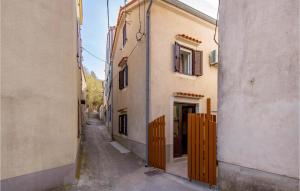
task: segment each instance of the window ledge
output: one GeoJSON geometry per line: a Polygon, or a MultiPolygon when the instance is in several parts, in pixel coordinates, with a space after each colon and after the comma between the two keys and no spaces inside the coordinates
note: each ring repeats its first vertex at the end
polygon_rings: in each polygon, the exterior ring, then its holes
{"type": "Polygon", "coordinates": [[[127,86],[122,89],[118,89],[121,91],[127,91],[127,88],[129,86],[127,86]]]}
{"type": "Polygon", "coordinates": [[[175,75],[180,78],[194,80],[198,79],[197,78],[197,76],[195,76],[183,74],[176,72],[175,71],[175,75]]]}

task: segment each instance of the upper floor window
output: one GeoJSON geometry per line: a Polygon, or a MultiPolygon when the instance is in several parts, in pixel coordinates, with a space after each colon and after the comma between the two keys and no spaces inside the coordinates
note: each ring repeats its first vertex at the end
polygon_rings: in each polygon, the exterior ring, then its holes
{"type": "Polygon", "coordinates": [[[127,36],[126,25],[126,20],[122,30],[123,38],[123,42],[122,40],[123,44],[123,48],[125,45],[127,40],[127,36]]]}
{"type": "Polygon", "coordinates": [[[203,75],[203,52],[201,51],[194,50],[192,49],[181,45],[176,42],[175,43],[174,59],[175,63],[175,72],[178,72],[186,75],[190,75],[199,76],[203,75]]]}
{"type": "Polygon", "coordinates": [[[126,63],[121,71],[119,71],[119,88],[120,90],[123,89],[128,86],[128,67],[127,63],[126,63]]]}

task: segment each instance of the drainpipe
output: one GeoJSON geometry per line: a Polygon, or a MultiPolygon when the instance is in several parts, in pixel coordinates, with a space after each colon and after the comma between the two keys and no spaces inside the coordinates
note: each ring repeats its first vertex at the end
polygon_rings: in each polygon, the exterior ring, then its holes
{"type": "Polygon", "coordinates": [[[145,165],[147,168],[148,164],[148,140],[148,126],[149,122],[150,104],[150,12],[151,14],[150,10],[152,5],[152,0],[150,0],[149,7],[148,5],[146,16],[146,122],[145,120],[146,124],[146,163],[145,165]]]}
{"type": "Polygon", "coordinates": [[[110,108],[110,112],[111,128],[111,140],[114,141],[113,130],[113,65],[110,60],[111,71],[110,76],[110,93],[111,101],[110,108]]]}

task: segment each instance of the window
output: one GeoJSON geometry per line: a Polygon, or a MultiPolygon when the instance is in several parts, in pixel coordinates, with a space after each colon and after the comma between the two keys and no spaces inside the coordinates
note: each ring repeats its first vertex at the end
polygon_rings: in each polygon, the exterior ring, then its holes
{"type": "Polygon", "coordinates": [[[127,135],[127,114],[123,114],[119,115],[119,133],[122,134],[127,135]]]}
{"type": "Polygon", "coordinates": [[[125,45],[127,40],[127,36],[126,25],[126,20],[122,30],[123,36],[123,48],[125,45]]]}
{"type": "Polygon", "coordinates": [[[183,73],[187,75],[192,75],[192,51],[184,48],[181,48],[180,51],[180,64],[183,68],[183,73]]]}
{"type": "Polygon", "coordinates": [[[128,86],[128,67],[127,63],[126,63],[122,70],[119,72],[119,88],[120,90],[123,89],[128,86]]]}
{"type": "Polygon", "coordinates": [[[175,72],[181,73],[186,75],[190,75],[199,76],[203,75],[203,52],[201,51],[194,50],[181,45],[176,42],[175,41],[174,62],[175,68],[175,72]]]}

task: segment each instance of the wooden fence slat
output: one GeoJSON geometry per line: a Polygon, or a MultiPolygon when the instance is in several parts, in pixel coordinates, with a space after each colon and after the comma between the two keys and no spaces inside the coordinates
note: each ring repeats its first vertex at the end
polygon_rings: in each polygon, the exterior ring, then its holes
{"type": "Polygon", "coordinates": [[[191,140],[190,142],[192,135],[191,137],[192,132],[191,127],[191,121],[192,115],[190,112],[188,115],[188,130],[187,128],[188,134],[188,176],[191,181],[192,178],[191,173],[192,175],[191,170],[192,166],[191,161],[192,150],[191,145],[191,140]]]}
{"type": "Polygon", "coordinates": [[[153,166],[154,166],[158,165],[156,163],[156,125],[154,120],[153,122],[153,130],[152,128],[153,132],[153,166]]]}
{"type": "Polygon", "coordinates": [[[165,151],[166,147],[165,144],[166,146],[165,133],[165,116],[163,116],[163,122],[162,126],[163,132],[162,136],[163,140],[163,144],[162,146],[163,150],[162,154],[163,158],[163,170],[166,170],[166,149],[165,151]]]}
{"type": "Polygon", "coordinates": [[[203,175],[204,167],[203,169],[204,161],[204,144],[203,146],[204,141],[203,137],[204,131],[203,133],[204,127],[204,114],[200,114],[200,139],[199,137],[200,145],[199,143],[200,150],[199,148],[200,152],[200,162],[199,160],[200,166],[200,175],[199,180],[204,181],[204,173],[203,175]]]}
{"type": "Polygon", "coordinates": [[[195,167],[196,171],[196,175],[195,179],[199,180],[200,170],[199,171],[200,164],[200,160],[199,156],[200,152],[199,139],[200,132],[200,128],[199,124],[200,120],[199,121],[200,116],[201,115],[197,114],[195,116],[196,119],[195,124],[195,135],[196,133],[195,137],[196,141],[195,140],[196,150],[195,154],[196,162],[195,167]]]}
{"type": "Polygon", "coordinates": [[[217,169],[216,164],[217,160],[216,159],[216,153],[217,155],[216,150],[216,129],[217,131],[216,126],[216,120],[213,124],[212,128],[213,130],[213,145],[212,143],[213,147],[213,157],[212,162],[213,160],[212,174],[213,178],[212,183],[214,185],[216,185],[216,167],[217,169]]]}
{"type": "Polygon", "coordinates": [[[163,165],[162,162],[163,160],[162,155],[163,157],[162,148],[163,147],[162,140],[162,128],[163,130],[162,125],[162,117],[160,117],[159,120],[159,165],[160,169],[163,169],[163,165]]]}
{"type": "Polygon", "coordinates": [[[194,113],[192,116],[193,116],[192,119],[192,130],[193,128],[192,135],[192,144],[193,142],[192,147],[192,167],[193,165],[192,171],[192,175],[193,179],[196,179],[196,168],[195,170],[196,162],[196,154],[195,156],[196,150],[196,127],[195,122],[196,118],[194,113]]]}
{"type": "Polygon", "coordinates": [[[213,137],[213,122],[211,121],[209,121],[208,131],[209,137],[208,139],[209,143],[208,151],[209,155],[209,171],[208,169],[209,180],[208,180],[210,185],[214,184],[213,183],[213,173],[212,173],[214,165],[213,162],[214,164],[213,157],[213,140],[214,142],[213,137]]]}
{"type": "Polygon", "coordinates": [[[205,114],[205,118],[204,133],[204,181],[207,182],[208,182],[208,119],[207,114],[205,114]]]}
{"type": "Polygon", "coordinates": [[[156,150],[157,148],[156,155],[157,156],[156,160],[157,158],[156,163],[158,168],[160,168],[160,164],[158,163],[160,162],[159,159],[160,161],[159,154],[159,145],[160,147],[159,142],[159,122],[157,118],[156,123],[156,150]]]}

